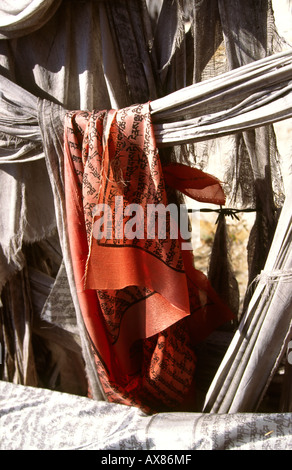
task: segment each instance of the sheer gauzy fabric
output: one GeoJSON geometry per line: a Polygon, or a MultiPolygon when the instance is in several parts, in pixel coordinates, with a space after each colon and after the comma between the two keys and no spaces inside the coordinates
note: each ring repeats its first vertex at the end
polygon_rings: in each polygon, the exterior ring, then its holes
{"type": "MultiPolygon", "coordinates": [[[[24,306],[15,307],[15,316],[19,318],[19,335],[13,346],[5,347],[3,353],[4,361],[9,364],[9,369],[3,368],[3,378],[32,385],[43,385],[68,391],[87,394],[87,387],[83,387],[85,374],[82,354],[85,361],[87,378],[91,384],[92,395],[98,399],[102,398],[95,368],[91,367],[91,356],[78,314],[79,310],[78,302],[74,301],[74,290],[70,275],[70,261],[66,253],[66,236],[63,229],[66,224],[62,202],[63,198],[62,160],[59,152],[63,136],[55,132],[60,118],[56,119],[57,109],[48,103],[39,111],[40,125],[44,133],[40,134],[37,112],[38,106],[36,97],[47,98],[53,103],[74,108],[92,108],[96,105],[102,108],[110,108],[110,101],[102,68],[100,26],[100,17],[96,2],[50,2],[34,1],[16,5],[12,2],[1,2],[2,38],[0,42],[1,54],[1,74],[21,86],[19,93],[13,89],[13,99],[5,103],[1,113],[5,123],[1,133],[1,155],[7,162],[7,166],[1,166],[1,249],[4,253],[1,259],[0,286],[7,289],[9,294],[16,289],[22,289],[26,298],[26,304],[33,308],[33,314],[23,319],[24,306]],[[66,347],[68,332],[49,323],[32,325],[43,314],[39,303],[32,304],[31,296],[49,295],[50,286],[56,281],[56,291],[60,287],[56,275],[64,255],[70,288],[76,313],[80,339],[75,346],[79,356],[72,371],[71,349],[66,347]],[[45,288],[41,283],[32,285],[29,279],[29,289],[24,290],[18,279],[13,280],[17,271],[32,263],[37,272],[49,275],[51,281],[45,288]],[[26,359],[31,356],[31,340],[34,345],[33,353],[38,357],[37,374],[23,382],[21,370],[26,368],[26,359]],[[44,161],[43,143],[49,157],[44,161]],[[44,331],[51,332],[50,339],[43,337],[44,331]],[[10,19],[4,19],[6,10],[10,12],[10,19]],[[29,256],[25,249],[26,243],[30,244],[29,256]],[[85,34],[79,23],[87,25],[85,34]],[[27,98],[26,89],[35,94],[27,98]],[[22,115],[21,108],[25,109],[26,115],[22,115]],[[67,380],[59,380],[63,374],[67,380]],[[37,136],[35,141],[35,130],[37,126],[37,136]],[[84,349],[81,354],[80,343],[84,349]]],[[[1,91],[11,98],[12,88],[1,83],[1,91]]],[[[6,338],[11,324],[5,327],[3,320],[1,338],[6,338]]],[[[10,307],[5,301],[2,309],[9,311],[10,307]]]]}
{"type": "MultiPolygon", "coordinates": [[[[75,299],[75,305],[79,331],[83,344],[83,353],[87,358],[87,372],[89,376],[93,394],[96,397],[100,396],[100,391],[94,384],[98,383],[98,379],[94,365],[90,359],[90,354],[84,340],[82,316],[75,295],[75,288],[72,276],[72,262],[69,256],[67,234],[65,227],[66,214],[65,203],[63,165],[63,122],[65,110],[61,107],[45,100],[38,100],[28,93],[23,93],[22,89],[3,77],[1,81],[3,93],[2,98],[2,104],[14,102],[14,108],[6,110],[6,117],[1,124],[1,129],[7,133],[27,134],[32,141],[40,142],[41,138],[44,146],[46,160],[54,195],[56,216],[61,246],[72,294],[75,299]],[[16,119],[18,113],[22,113],[22,121],[19,121],[18,128],[16,119]],[[38,119],[40,128],[36,125],[37,119],[36,107],[38,107],[38,119]]],[[[166,182],[184,193],[206,203],[206,188],[203,184],[203,190],[193,186],[199,176],[201,183],[203,174],[194,168],[176,164],[164,166],[163,171],[166,182]]],[[[218,187],[217,179],[208,177],[208,200],[219,203],[224,203],[219,191],[220,199],[216,198],[218,187]]],[[[228,271],[224,266],[226,255],[221,247],[221,260],[219,267],[226,278],[228,271]]],[[[223,282],[223,289],[219,289],[222,295],[227,286],[223,282]]],[[[283,69],[286,60],[285,54],[281,63],[283,69]]],[[[63,344],[68,343],[69,338],[63,338],[63,344]]],[[[41,315],[48,318],[48,314],[45,312],[41,315]]],[[[84,119],[87,113],[81,113],[84,119]]],[[[57,284],[54,289],[58,292],[57,284]]],[[[282,111],[285,112],[285,106],[282,111]]],[[[72,327],[74,328],[74,321],[72,327]]]]}
{"type": "MultiPolygon", "coordinates": [[[[65,121],[65,191],[68,232],[76,285],[83,318],[96,354],[96,362],[102,385],[109,401],[140,406],[143,410],[153,411],[172,409],[182,406],[193,406],[194,380],[196,359],[194,346],[216,328],[233,318],[231,311],[223,304],[203,274],[193,268],[190,251],[181,250],[179,239],[181,233],[171,238],[169,225],[179,222],[171,214],[164,237],[163,228],[157,229],[151,225],[149,207],[159,205],[168,206],[162,168],[155,143],[150,116],[149,103],[116,111],[89,113],[67,113],[65,121]],[[100,222],[100,214],[94,216],[96,207],[104,213],[100,222]],[[131,218],[133,210],[137,215],[131,218]]],[[[190,191],[189,184],[201,191],[200,197],[212,203],[224,203],[224,194],[217,179],[210,177],[210,184],[202,191],[202,172],[196,180],[187,170],[188,179],[184,186],[190,191]]]]}
{"type": "Polygon", "coordinates": [[[1,214],[0,231],[1,246],[0,251],[0,290],[4,287],[7,279],[12,277],[15,272],[23,267],[25,263],[25,257],[22,251],[23,243],[32,243],[50,237],[56,228],[53,197],[45,163],[43,148],[37,117],[35,110],[36,100],[34,96],[19,87],[14,88],[13,99],[9,100],[11,93],[10,89],[11,81],[3,79],[1,86],[2,107],[1,111],[2,119],[0,143],[1,167],[1,205],[3,209],[1,214]],[[38,217],[41,212],[43,217],[38,217]],[[38,197],[34,197],[37,191],[38,197]]]}
{"type": "Polygon", "coordinates": [[[61,1],[50,0],[48,1],[39,0],[33,1],[21,0],[15,4],[15,2],[9,1],[1,2],[0,39],[8,39],[20,37],[26,34],[33,32],[38,29],[52,17],[60,5],[61,1]]]}
{"type": "MultiPolygon", "coordinates": [[[[291,216],[290,203],[292,192],[291,176],[288,182],[286,199],[283,206],[273,241],[264,269],[259,275],[256,281],[256,289],[248,306],[247,311],[238,328],[208,392],[205,403],[205,410],[217,413],[234,413],[242,410],[257,409],[275,371],[279,366],[286,353],[288,343],[291,338],[291,324],[292,320],[291,311],[291,250],[289,246],[291,238],[291,216]],[[261,363],[262,371],[258,375],[256,371],[261,363]]],[[[289,395],[290,386],[285,382],[284,395],[289,395]]],[[[292,366],[287,362],[287,371],[292,366]]]]}

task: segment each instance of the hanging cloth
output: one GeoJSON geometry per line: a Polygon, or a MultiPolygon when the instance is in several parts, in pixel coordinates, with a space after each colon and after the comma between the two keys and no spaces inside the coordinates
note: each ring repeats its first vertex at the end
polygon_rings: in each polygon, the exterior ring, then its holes
{"type": "Polygon", "coordinates": [[[292,183],[291,175],[287,180],[287,193],[270,250],[263,270],[254,281],[255,289],[246,311],[222,361],[207,394],[204,406],[204,412],[223,413],[257,412],[265,393],[287,352],[292,330],[292,306],[291,283],[292,253],[291,249],[292,223],[291,211],[292,183]]]}
{"type": "MultiPolygon", "coordinates": [[[[157,234],[149,237],[144,232],[149,224],[148,208],[159,205],[164,207],[168,205],[164,179],[151,123],[149,104],[129,107],[118,111],[68,112],[65,119],[65,193],[69,240],[75,279],[82,315],[96,356],[96,364],[104,390],[109,401],[138,406],[147,411],[175,409],[190,396],[190,400],[194,400],[192,393],[196,360],[194,345],[220,325],[232,318],[231,312],[221,301],[204,275],[193,267],[191,251],[181,249],[182,239],[179,232],[177,238],[171,238],[169,226],[175,221],[167,218],[165,237],[160,239],[157,234]],[[131,218],[129,208],[135,209],[136,215],[131,218]],[[98,210],[101,206],[104,210],[102,217],[98,210]],[[124,215],[120,219],[119,210],[124,215]],[[108,220],[105,215],[111,214],[108,220]]],[[[190,167],[185,186],[189,194],[195,186],[202,191],[202,177],[206,188],[205,200],[219,204],[224,204],[224,194],[217,179],[195,169],[193,176],[190,167]]],[[[172,186],[181,187],[184,177],[184,168],[178,166],[179,179],[172,186]]],[[[175,173],[172,166],[166,169],[169,182],[175,173]]]]}

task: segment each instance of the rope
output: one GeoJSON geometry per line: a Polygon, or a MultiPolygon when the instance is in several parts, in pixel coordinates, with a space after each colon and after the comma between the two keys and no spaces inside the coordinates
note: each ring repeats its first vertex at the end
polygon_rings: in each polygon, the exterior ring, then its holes
{"type": "Polygon", "coordinates": [[[237,214],[241,213],[254,212],[259,212],[257,211],[259,210],[250,208],[242,209],[226,208],[220,207],[220,209],[214,209],[204,208],[198,209],[190,208],[188,209],[188,213],[199,212],[207,212],[218,213],[218,217],[215,223],[217,224],[221,216],[222,217],[228,216],[233,219],[240,220],[237,214]]]}

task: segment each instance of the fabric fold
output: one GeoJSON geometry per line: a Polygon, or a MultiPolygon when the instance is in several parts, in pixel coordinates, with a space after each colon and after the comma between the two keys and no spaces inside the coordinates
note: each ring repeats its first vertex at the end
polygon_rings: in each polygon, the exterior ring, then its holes
{"type": "Polygon", "coordinates": [[[76,285],[83,318],[96,355],[96,363],[107,398],[112,401],[138,406],[148,411],[160,409],[175,409],[190,398],[194,407],[193,387],[196,359],[194,346],[216,327],[232,318],[232,314],[215,293],[203,274],[193,267],[191,252],[182,252],[176,205],[168,205],[163,172],[155,142],[150,115],[150,104],[146,103],[125,108],[118,111],[68,112],[65,119],[65,190],[68,233],[76,285]],[[160,209],[159,215],[154,212],[160,209]]]}
{"type": "Polygon", "coordinates": [[[180,191],[187,196],[198,201],[206,203],[211,203],[221,205],[225,205],[225,195],[220,182],[218,179],[196,168],[192,168],[186,165],[176,163],[164,166],[163,170],[164,178],[168,185],[180,191]]]}
{"type": "Polygon", "coordinates": [[[38,99],[38,119],[44,146],[45,160],[48,173],[54,198],[54,204],[59,240],[71,294],[75,310],[78,329],[86,372],[91,395],[96,400],[104,400],[104,395],[102,391],[97,373],[91,348],[81,312],[81,309],[77,295],[69,246],[66,209],[65,204],[64,173],[64,120],[65,112],[64,108],[49,101],[38,99]]]}
{"type": "Polygon", "coordinates": [[[0,19],[0,39],[11,39],[17,37],[21,37],[41,28],[55,13],[61,4],[61,0],[22,0],[16,3],[9,0],[1,3],[0,10],[1,21],[0,19]]]}

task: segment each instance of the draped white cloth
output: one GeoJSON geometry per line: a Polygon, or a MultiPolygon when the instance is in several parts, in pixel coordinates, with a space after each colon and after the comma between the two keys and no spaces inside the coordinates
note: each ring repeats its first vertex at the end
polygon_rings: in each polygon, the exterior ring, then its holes
{"type": "MultiPolygon", "coordinates": [[[[278,163],[267,129],[257,127],[292,117],[292,102],[291,83],[292,49],[272,55],[273,48],[263,42],[269,37],[276,43],[275,50],[281,49],[272,30],[270,2],[210,0],[194,2],[192,31],[195,56],[192,72],[195,84],[184,88],[187,80],[186,44],[190,37],[185,35],[180,15],[183,1],[164,0],[157,35],[152,35],[143,1],[44,1],[19,1],[0,1],[0,162],[1,166],[0,225],[0,290],[24,264],[23,244],[46,239],[57,227],[64,257],[82,343],[83,353],[95,398],[102,399],[92,356],[84,334],[74,288],[66,235],[66,222],[63,204],[62,157],[62,119],[65,109],[121,108],[135,102],[151,100],[152,115],[157,143],[160,147],[184,143],[200,142],[227,135],[250,131],[244,138],[235,136],[233,150],[226,154],[223,166],[230,165],[228,184],[240,186],[243,165],[245,170],[247,197],[257,185],[264,214],[269,219],[273,210],[273,188],[265,178],[278,163]],[[217,30],[219,18],[222,23],[227,57],[232,70],[213,77],[210,64],[215,50],[206,47],[209,33],[217,48],[212,29],[217,30]],[[257,15],[250,24],[249,12],[257,9],[257,15]],[[167,31],[168,43],[163,46],[163,31],[167,31]]],[[[285,294],[281,281],[274,292],[273,302],[265,302],[265,291],[259,286],[210,391],[206,406],[227,413],[256,406],[284,353],[290,328],[290,284],[285,285],[285,294]],[[226,367],[231,356],[233,367],[225,382],[226,367]],[[256,321],[251,323],[250,336],[243,337],[251,317],[256,321]],[[227,392],[221,405],[220,387],[227,392]],[[274,346],[270,360],[268,337],[274,346]],[[285,302],[278,302],[278,294],[285,297],[285,302]],[[257,372],[265,364],[265,374],[257,372]]],[[[274,244],[284,236],[290,220],[288,198],[274,244]]],[[[290,269],[288,257],[279,265],[275,247],[270,254],[269,265],[272,270],[290,269]]],[[[290,236],[281,240],[281,249],[289,251],[290,236]]],[[[198,157],[197,164],[204,169],[205,162],[198,157]]],[[[203,418],[204,423],[212,422],[212,415],[203,418]]],[[[229,422],[225,415],[221,422],[229,422]]],[[[162,418],[164,429],[166,421],[162,418]]]]}
{"type": "Polygon", "coordinates": [[[23,35],[28,34],[38,29],[46,23],[54,14],[60,5],[62,0],[21,0],[16,2],[12,0],[0,1],[0,39],[9,39],[23,36],[23,35]]]}
{"type": "Polygon", "coordinates": [[[291,338],[292,328],[292,252],[291,248],[292,232],[291,200],[292,196],[292,179],[290,174],[286,198],[264,269],[255,281],[256,288],[245,313],[210,387],[206,397],[204,410],[216,413],[234,413],[245,411],[256,410],[275,372],[288,352],[288,343],[291,338]]]}
{"type": "Polygon", "coordinates": [[[152,102],[151,107],[157,145],[172,145],[214,138],[250,129],[292,117],[292,87],[291,83],[292,59],[292,49],[251,63],[215,77],[182,89],[152,102]]]}
{"type": "Polygon", "coordinates": [[[160,413],[149,417],[136,408],[111,403],[99,402],[82,397],[46,390],[0,382],[0,450],[92,450],[105,451],[94,456],[95,461],[101,463],[101,456],[117,455],[130,456],[144,460],[148,456],[147,451],[156,451],[158,456],[166,451],[166,456],[179,457],[180,450],[194,462],[195,457],[194,450],[290,450],[292,445],[292,422],[290,413],[261,414],[253,413],[224,414],[182,413],[160,413]],[[114,454],[114,451],[123,450],[122,454],[114,454]],[[130,454],[131,450],[144,452],[130,454]]]}
{"type": "MultiPolygon", "coordinates": [[[[151,112],[156,140],[158,146],[181,144],[216,138],[225,135],[251,129],[292,117],[292,87],[291,83],[292,61],[292,49],[285,51],[254,62],[208,80],[189,86],[158,99],[151,101],[151,112]]],[[[37,97],[8,80],[0,76],[1,91],[0,96],[2,113],[0,117],[0,132],[6,134],[24,139],[29,142],[41,143],[41,137],[37,119],[37,97]]],[[[21,157],[17,154],[11,157],[1,156],[0,164],[17,160],[21,157]]],[[[2,153],[7,153],[6,148],[2,153]]],[[[41,158],[42,155],[33,158],[41,158]]]]}

